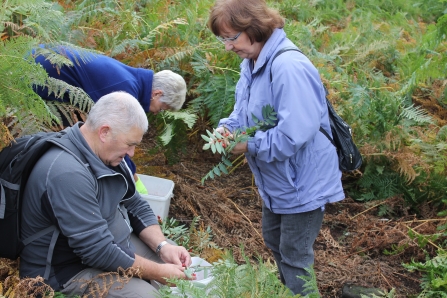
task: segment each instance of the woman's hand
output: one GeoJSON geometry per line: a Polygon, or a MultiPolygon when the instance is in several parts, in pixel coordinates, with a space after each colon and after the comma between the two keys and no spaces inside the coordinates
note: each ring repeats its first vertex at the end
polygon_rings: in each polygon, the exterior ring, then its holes
{"type": "Polygon", "coordinates": [[[236,144],[231,153],[235,155],[240,154],[247,152],[248,152],[248,147],[247,142],[242,142],[237,144],[236,144]]]}

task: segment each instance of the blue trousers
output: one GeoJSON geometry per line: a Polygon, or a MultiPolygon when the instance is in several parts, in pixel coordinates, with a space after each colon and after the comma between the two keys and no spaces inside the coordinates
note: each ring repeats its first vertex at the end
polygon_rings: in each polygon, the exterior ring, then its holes
{"type": "Polygon", "coordinates": [[[314,262],[314,255],[313,244],[320,231],[324,215],[324,211],[320,208],[309,212],[290,214],[274,214],[263,204],[262,230],[265,243],[268,248],[272,251],[277,264],[281,280],[294,294],[299,294],[303,295],[311,293],[305,293],[303,288],[305,281],[297,276],[310,276],[304,268],[309,268],[314,262]]]}

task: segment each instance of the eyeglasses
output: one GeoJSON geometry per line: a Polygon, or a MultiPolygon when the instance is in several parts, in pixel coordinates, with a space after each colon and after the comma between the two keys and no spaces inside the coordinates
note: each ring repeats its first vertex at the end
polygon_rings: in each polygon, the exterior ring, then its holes
{"type": "Polygon", "coordinates": [[[225,44],[227,42],[232,42],[236,41],[236,39],[240,36],[242,32],[239,32],[238,34],[233,37],[229,38],[225,38],[218,36],[215,37],[221,42],[225,44]]]}

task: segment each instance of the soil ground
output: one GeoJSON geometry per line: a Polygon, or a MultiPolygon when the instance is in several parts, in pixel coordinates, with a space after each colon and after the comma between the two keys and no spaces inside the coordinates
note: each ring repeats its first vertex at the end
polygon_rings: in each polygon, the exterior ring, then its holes
{"type": "MultiPolygon", "coordinates": [[[[341,202],[327,206],[323,226],[314,246],[315,252],[315,270],[320,291],[323,297],[341,297],[343,285],[348,284],[379,288],[385,292],[395,288],[396,293],[395,297],[410,297],[420,292],[420,273],[407,271],[402,265],[413,260],[424,261],[426,251],[433,255],[435,248],[429,245],[425,247],[425,252],[407,235],[410,228],[421,234],[435,233],[439,220],[428,206],[418,211],[422,218],[412,215],[402,199],[397,197],[381,202],[360,203],[348,197],[341,202]],[[385,206],[395,214],[393,218],[378,217],[378,208],[385,206]]],[[[214,242],[221,248],[232,250],[236,260],[243,262],[240,249],[243,244],[245,254],[254,261],[258,258],[273,263],[273,256],[263,243],[261,228],[261,199],[253,182],[251,172],[247,164],[242,164],[231,173],[213,180],[207,180],[203,186],[200,179],[220,161],[220,157],[201,150],[203,142],[198,136],[192,137],[185,154],[180,155],[180,161],[170,166],[161,152],[154,153],[154,132],[150,131],[145,137],[134,158],[140,173],[173,180],[175,184],[168,217],[173,218],[187,225],[195,216],[200,216],[200,224],[205,227],[211,227],[214,235],[214,242]]],[[[357,177],[344,175],[342,179],[344,184],[357,177]]]]}

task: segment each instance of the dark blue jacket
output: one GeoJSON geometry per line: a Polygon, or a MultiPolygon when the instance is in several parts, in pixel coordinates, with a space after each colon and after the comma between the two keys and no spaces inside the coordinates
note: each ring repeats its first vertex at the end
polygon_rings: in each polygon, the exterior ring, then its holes
{"type": "MultiPolygon", "coordinates": [[[[124,91],[134,96],[140,103],[146,113],[149,112],[152,91],[153,71],[147,69],[130,67],[108,56],[85,52],[81,52],[62,46],[60,46],[54,49],[59,53],[65,56],[73,62],[73,66],[63,66],[59,69],[43,56],[36,56],[35,61],[44,67],[49,76],[64,81],[73,86],[83,89],[92,99],[95,103],[101,97],[112,92],[119,91],[124,91]]],[[[62,100],[55,97],[54,93],[48,94],[48,88],[37,87],[33,90],[44,100],[53,100],[69,102],[68,95],[62,100]]],[[[136,169],[134,163],[126,156],[126,161],[134,174],[136,169]]]]}

